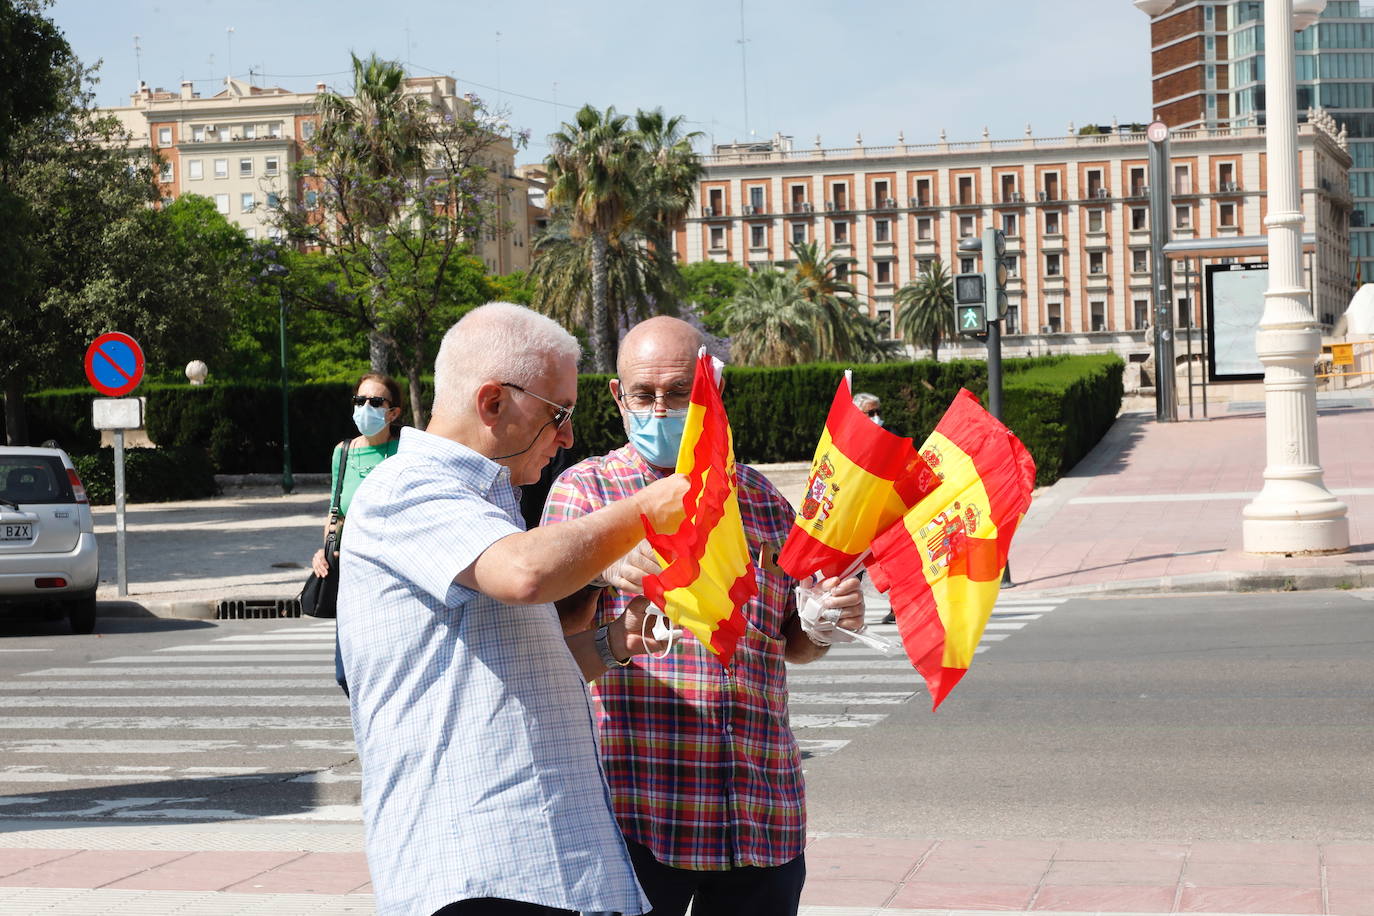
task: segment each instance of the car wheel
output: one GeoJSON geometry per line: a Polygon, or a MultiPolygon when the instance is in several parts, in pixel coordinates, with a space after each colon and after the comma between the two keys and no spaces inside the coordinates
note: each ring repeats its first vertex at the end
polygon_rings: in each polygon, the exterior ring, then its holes
{"type": "Polygon", "coordinates": [[[95,595],[91,595],[69,601],[67,605],[67,615],[72,633],[82,635],[92,633],[95,627],[97,612],[97,604],[95,595]]]}

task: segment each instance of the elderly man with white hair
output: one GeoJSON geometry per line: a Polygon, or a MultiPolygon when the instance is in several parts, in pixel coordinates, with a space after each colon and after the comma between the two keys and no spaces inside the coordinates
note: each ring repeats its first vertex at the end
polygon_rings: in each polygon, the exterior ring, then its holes
{"type": "Polygon", "coordinates": [[[685,480],[676,475],[574,523],[525,531],[514,487],[533,482],[559,446],[571,446],[579,347],[558,324],[521,306],[494,302],[471,312],[446,333],[437,358],[432,418],[427,430],[403,429],[398,452],[361,482],[352,502],[339,597],[338,627],[363,778],[362,797],[369,865],[380,916],[616,911],[633,915],[647,908],[615,821],[599,761],[585,681],[637,654],[661,648],[640,633],[643,600],[603,628],[565,637],[552,601],[576,591],[642,539],[641,515],[671,531],[681,522],[685,480]]]}

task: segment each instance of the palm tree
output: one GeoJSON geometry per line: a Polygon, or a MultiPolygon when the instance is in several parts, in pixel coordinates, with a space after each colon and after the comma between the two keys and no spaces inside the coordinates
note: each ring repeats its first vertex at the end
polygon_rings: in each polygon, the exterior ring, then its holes
{"type": "Polygon", "coordinates": [[[789,246],[796,260],[795,271],[803,286],[806,298],[816,306],[817,335],[823,358],[841,361],[852,361],[863,357],[862,334],[856,334],[857,319],[865,316],[857,301],[856,289],[847,277],[866,274],[855,271],[842,272],[843,260],[828,250],[823,257],[816,242],[794,243],[789,246]]]}
{"type": "Polygon", "coordinates": [[[819,353],[817,337],[817,306],[807,297],[805,283],[794,270],[780,271],[771,269],[754,272],[745,279],[734,299],[721,307],[724,330],[730,337],[732,361],[740,365],[781,366],[814,361],[819,353]]]}
{"type": "Polygon", "coordinates": [[[591,294],[589,335],[595,371],[608,372],[613,369],[615,341],[610,334],[607,280],[610,241],[626,229],[633,218],[642,178],[643,150],[625,118],[609,106],[603,114],[591,105],[583,105],[572,121],[550,137],[552,150],[546,161],[549,182],[548,199],[551,208],[566,215],[572,239],[588,238],[591,294]]]}
{"type": "MultiPolygon", "coordinates": [[[[426,115],[420,101],[404,92],[405,70],[398,64],[372,55],[365,61],[351,54],[355,94],[350,98],[331,92],[321,94],[316,105],[320,116],[318,151],[329,151],[316,156],[315,166],[337,196],[339,210],[350,232],[355,226],[367,241],[374,284],[370,294],[374,302],[386,298],[384,229],[401,212],[409,195],[409,182],[422,180],[424,169],[423,130],[426,115]]],[[[370,362],[373,372],[387,372],[388,343],[375,329],[369,333],[370,362]]]]}
{"type": "Polygon", "coordinates": [[[699,181],[705,172],[699,156],[692,147],[692,142],[704,135],[699,131],[683,133],[683,116],[666,117],[662,109],[658,108],[651,111],[638,110],[635,117],[636,135],[645,155],[643,166],[645,171],[640,184],[640,205],[635,222],[641,227],[655,249],[667,252],[672,252],[671,235],[691,208],[699,181]]]}
{"type": "Polygon", "coordinates": [[[898,307],[897,327],[903,338],[915,345],[923,345],[930,348],[933,359],[938,360],[938,352],[941,341],[958,333],[955,326],[953,285],[949,272],[941,260],[937,258],[920,274],[916,281],[899,289],[895,297],[898,307]]]}

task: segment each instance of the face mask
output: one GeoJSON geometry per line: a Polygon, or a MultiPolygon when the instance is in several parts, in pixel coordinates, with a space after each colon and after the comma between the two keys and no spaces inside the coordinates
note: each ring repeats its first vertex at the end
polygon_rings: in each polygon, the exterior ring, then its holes
{"type": "Polygon", "coordinates": [[[366,405],[362,405],[355,408],[353,412],[353,419],[356,427],[365,438],[378,434],[386,425],[386,409],[366,405]]]}
{"type": "Polygon", "coordinates": [[[884,424],[881,416],[876,413],[872,415],[871,414],[870,418],[877,426],[882,427],[884,424]]]}
{"type": "Polygon", "coordinates": [[[666,416],[656,416],[652,413],[630,413],[629,432],[630,442],[635,449],[649,464],[662,468],[675,468],[685,426],[686,409],[676,411],[668,411],[666,416]]]}

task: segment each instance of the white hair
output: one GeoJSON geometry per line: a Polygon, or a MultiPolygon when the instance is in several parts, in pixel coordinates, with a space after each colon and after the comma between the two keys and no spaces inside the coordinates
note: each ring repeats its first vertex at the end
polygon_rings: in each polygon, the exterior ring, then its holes
{"type": "Polygon", "coordinates": [[[858,409],[863,410],[870,405],[877,405],[881,402],[876,395],[865,392],[860,392],[853,395],[852,402],[858,409]]]}
{"type": "Polygon", "coordinates": [[[567,361],[576,366],[582,351],[575,338],[555,321],[523,306],[507,302],[492,302],[473,309],[447,331],[440,346],[435,365],[433,414],[453,417],[462,414],[464,401],[483,384],[491,381],[533,385],[557,363],[567,361]]]}

